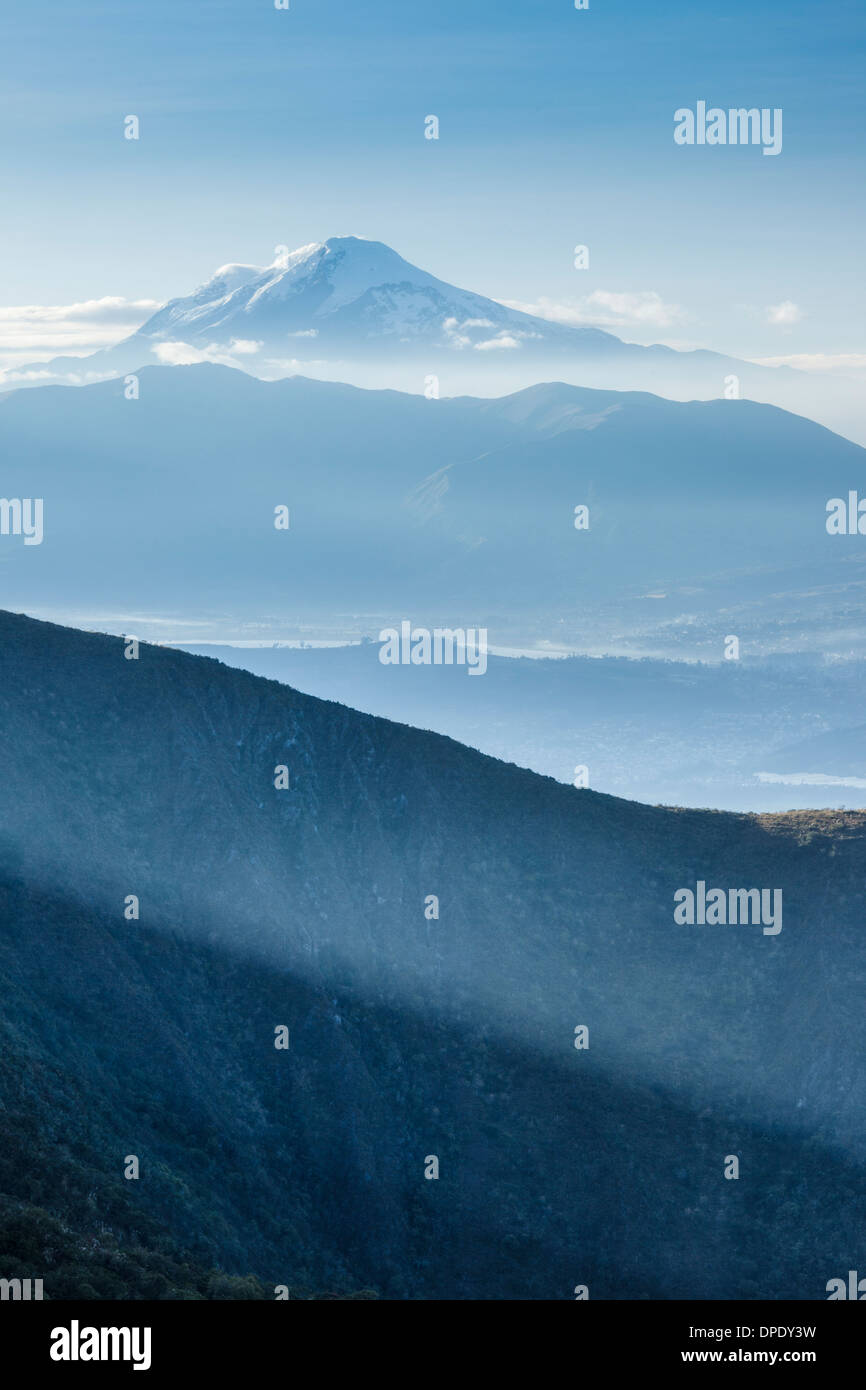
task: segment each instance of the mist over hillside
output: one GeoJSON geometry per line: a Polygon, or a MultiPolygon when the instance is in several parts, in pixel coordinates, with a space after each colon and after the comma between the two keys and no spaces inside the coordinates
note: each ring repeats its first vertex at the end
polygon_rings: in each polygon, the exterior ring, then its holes
{"type": "Polygon", "coordinates": [[[855,1266],[864,1210],[863,954],[861,909],[866,816],[850,813],[757,817],[652,808],[555,783],[437,736],[372,717],[185,653],[88,633],[0,615],[0,929],[3,1151],[33,1153],[31,1165],[7,1170],[3,1213],[7,1255],[31,1232],[62,1222],[86,1247],[172,1249],[172,1258],[265,1282],[405,1298],[572,1298],[575,1284],[588,1284],[593,1298],[822,1298],[828,1278],[855,1266]],[[674,919],[675,894],[698,886],[782,893],[774,923],[685,924],[674,919]],[[140,1159],[140,1178],[122,1181],[129,1154],[140,1159]],[[60,1152],[71,1180],[49,1182],[60,1152]],[[729,1156],[739,1158],[740,1181],[724,1180],[729,1156]],[[290,1047],[274,1047],[278,1028],[289,1029],[290,1047]]]}

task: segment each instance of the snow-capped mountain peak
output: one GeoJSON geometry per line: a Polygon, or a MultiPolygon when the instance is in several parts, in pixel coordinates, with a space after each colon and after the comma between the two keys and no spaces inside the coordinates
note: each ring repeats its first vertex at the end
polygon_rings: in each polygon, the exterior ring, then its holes
{"type": "Polygon", "coordinates": [[[597,330],[565,330],[474,293],[459,289],[412,265],[383,242],[344,235],[279,253],[267,268],[233,264],[223,266],[191,296],[172,301],[142,326],[136,337],[159,342],[173,339],[194,343],[230,342],[233,338],[261,342],[268,350],[285,353],[290,339],[303,335],[323,339],[323,343],[342,352],[362,349],[366,355],[396,343],[461,351],[468,349],[515,349],[527,344],[582,338],[615,341],[597,330]]]}

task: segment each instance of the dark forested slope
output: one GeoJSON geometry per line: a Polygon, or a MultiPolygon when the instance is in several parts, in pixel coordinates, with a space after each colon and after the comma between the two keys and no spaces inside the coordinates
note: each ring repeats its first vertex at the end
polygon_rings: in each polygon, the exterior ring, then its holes
{"type": "Polygon", "coordinates": [[[305,1289],[411,1298],[569,1298],[580,1283],[596,1298],[678,1297],[823,1298],[827,1280],[862,1263],[865,1137],[862,884],[866,859],[866,817],[855,813],[762,818],[651,808],[560,785],[435,736],[363,715],[202,658],[149,646],[127,661],[123,641],[0,614],[0,1124],[2,1131],[1,1275],[45,1277],[47,1295],[212,1297],[222,1274],[305,1289]],[[673,894],[701,880],[709,887],[782,890],[783,928],[676,924],[673,894]],[[740,1178],[724,1179],[727,1156],[739,1157],[740,1178]],[[137,1181],[123,1177],[129,1154],[141,1163],[137,1181]],[[289,1049],[274,1048],[278,1026],[289,1028],[289,1049]],[[589,1028],[589,1048],[574,1047],[577,1027],[589,1028]],[[124,915],[130,894],[141,904],[138,920],[124,915]],[[280,766],[288,768],[288,790],[273,785],[280,766]]]}

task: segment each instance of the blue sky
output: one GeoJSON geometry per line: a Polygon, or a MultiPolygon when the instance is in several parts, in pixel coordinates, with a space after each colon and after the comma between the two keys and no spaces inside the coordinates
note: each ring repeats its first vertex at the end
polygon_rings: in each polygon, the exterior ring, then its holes
{"type": "Polygon", "coordinates": [[[293,0],[287,13],[266,0],[6,2],[0,32],[0,173],[5,201],[0,236],[0,306],[69,305],[108,296],[150,301],[185,294],[225,261],[269,262],[275,248],[352,233],[382,240],[439,277],[497,298],[608,319],[623,337],[707,346],[744,356],[866,353],[863,329],[864,7],[858,3],[639,3],[635,0],[590,0],[589,11],[574,11],[572,0],[429,0],[293,0]],[[770,159],[755,147],[683,148],[673,143],[673,112],[702,100],[715,105],[783,108],[784,151],[770,159]],[[123,139],[123,118],[133,112],[142,122],[139,142],[123,139]],[[590,270],[573,269],[574,244],[590,246],[590,270]],[[422,138],[427,114],[440,117],[440,140],[422,138]]]}

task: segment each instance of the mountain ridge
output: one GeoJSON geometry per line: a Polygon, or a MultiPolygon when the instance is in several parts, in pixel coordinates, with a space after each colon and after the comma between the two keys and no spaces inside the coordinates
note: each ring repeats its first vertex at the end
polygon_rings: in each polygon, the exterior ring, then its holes
{"type": "Polygon", "coordinates": [[[163,625],[141,635],[176,637],[172,615],[185,622],[315,623],[326,636],[340,614],[343,628],[374,633],[406,615],[430,625],[487,626],[493,643],[510,646],[505,627],[521,638],[556,637],[575,647],[597,649],[626,624],[687,627],[744,601],[767,608],[772,594],[856,581],[856,555],[848,541],[826,534],[826,498],[843,494],[862,469],[863,449],[807,420],[753,401],[672,402],[643,393],[613,393],[553,382],[500,398],[422,396],[293,378],[267,384],[227,366],[204,365],[143,369],[134,400],[119,380],[65,391],[52,386],[6,394],[0,401],[0,445],[7,459],[4,487],[10,496],[45,498],[45,544],[37,547],[2,539],[6,606],[44,609],[62,592],[86,626],[105,609],[104,573],[117,575],[114,591],[130,623],[165,612],[163,625]],[[274,534],[274,507],[290,508],[291,530],[274,534]],[[590,507],[590,529],[575,531],[575,505],[590,507]]]}
{"type": "Polygon", "coordinates": [[[620,363],[627,373],[622,382],[586,382],[615,389],[640,389],[640,380],[628,381],[628,370],[648,371],[646,386],[652,388],[655,374],[676,367],[692,377],[703,393],[723,394],[725,374],[783,389],[804,377],[788,367],[765,368],[705,348],[680,350],[662,344],[636,345],[592,324],[562,324],[452,285],[411,264],[384,243],[348,235],[308,244],[264,267],[227,263],[188,295],[171,298],[128,337],[83,358],[59,357],[6,373],[5,387],[31,386],[52,375],[79,384],[140,369],[155,359],[174,364],[220,350],[234,365],[267,378],[297,370],[305,355],[317,374],[327,360],[350,372],[352,362],[380,368],[376,385],[394,384],[381,379],[381,368],[396,361],[415,361],[434,373],[444,370],[459,380],[470,358],[475,363],[467,379],[494,382],[508,370],[503,359],[526,358],[532,373],[571,358],[590,372],[594,363],[620,363]]]}
{"type": "MultiPolygon", "coordinates": [[[[593,1297],[823,1297],[827,1278],[850,1264],[863,1211],[862,940],[858,895],[866,850],[866,815],[773,819],[648,807],[566,787],[430,735],[309,697],[205,659],[146,645],[126,661],[123,641],[0,613],[0,1019],[8,1044],[0,1085],[3,1148],[15,1152],[32,1124],[72,1144],[119,1240],[155,1221],[190,1258],[235,1275],[316,1288],[375,1289],[388,1298],[571,1298],[575,1282],[589,1283],[593,1297]],[[673,891],[697,881],[782,887],[785,925],[775,937],[755,926],[687,928],[673,922],[673,891]],[[141,1157],[141,1180],[108,1193],[128,1154],[141,1157]],[[723,1155],[742,1153],[742,1183],[723,1182],[723,1155]],[[810,1049],[782,1046],[806,1017],[814,1034],[810,1049]],[[290,765],[291,788],[275,790],[275,765],[290,765]],[[290,1027],[290,1049],[274,1050],[274,1026],[290,1027]],[[423,1178],[429,1154],[442,1162],[439,1183],[423,1178]],[[590,1050],[575,1050],[575,1027],[590,1026],[590,1050]],[[124,915],[128,893],[139,897],[139,919],[124,915]],[[425,916],[427,894],[439,895],[439,917],[425,916]]],[[[54,1219],[82,1220],[73,1188],[40,1175],[41,1202],[54,1219]]],[[[13,1231],[3,1255],[21,1260],[13,1231]]],[[[22,1201],[27,1174],[10,1177],[22,1201]]]]}
{"type": "Polygon", "coordinates": [[[497,396],[554,376],[604,390],[645,390],[677,400],[751,397],[811,416],[846,434],[863,435],[855,380],[842,373],[815,374],[780,364],[771,367],[712,350],[630,342],[595,324],[559,322],[455,286],[411,264],[383,242],[347,235],[309,244],[290,253],[285,247],[269,267],[227,262],[189,294],[172,297],[127,338],[83,357],[59,357],[4,371],[0,391],[56,382],[78,385],[135,373],[156,361],[172,366],[207,361],[223,363],[264,379],[278,379],[299,372],[309,377],[426,394],[497,396]]]}

